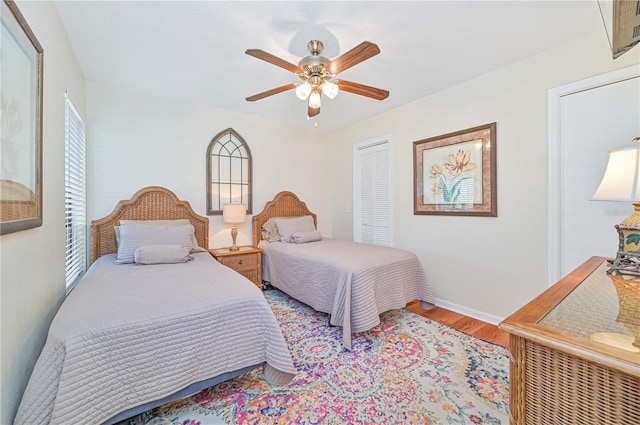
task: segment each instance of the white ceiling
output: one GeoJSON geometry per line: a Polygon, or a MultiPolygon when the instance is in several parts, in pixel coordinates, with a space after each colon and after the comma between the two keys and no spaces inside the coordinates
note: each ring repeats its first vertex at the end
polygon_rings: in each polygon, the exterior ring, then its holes
{"type": "Polygon", "coordinates": [[[596,0],[568,1],[533,1],[320,1],[252,1],[56,1],[56,6],[87,81],[108,83],[155,95],[197,103],[276,120],[288,126],[312,127],[306,120],[307,105],[290,90],[256,102],[246,102],[245,97],[300,80],[294,74],[244,53],[247,48],[261,49],[295,64],[308,53],[306,45],[310,39],[320,39],[325,45],[324,56],[333,59],[363,41],[371,41],[380,47],[381,53],[341,73],[343,79],[389,90],[391,95],[383,102],[344,92],[332,100],[324,98],[321,114],[317,118],[319,129],[334,130],[396,108],[474,77],[508,65],[598,30],[606,37],[596,0]]]}

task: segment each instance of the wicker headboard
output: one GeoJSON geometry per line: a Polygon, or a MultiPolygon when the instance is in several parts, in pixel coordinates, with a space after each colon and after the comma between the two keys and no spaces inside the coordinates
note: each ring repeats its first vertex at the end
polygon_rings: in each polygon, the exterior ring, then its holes
{"type": "Polygon", "coordinates": [[[195,236],[199,245],[204,248],[208,248],[209,218],[195,214],[188,201],[182,201],[171,191],[165,188],[157,186],[151,186],[142,189],[135,193],[130,200],[120,200],[112,213],[105,217],[91,221],[91,263],[103,255],[117,252],[117,247],[114,226],[119,226],[119,219],[142,220],[188,219],[195,228],[195,236]]]}
{"type": "Polygon", "coordinates": [[[308,209],[305,203],[301,201],[293,192],[283,191],[274,196],[273,200],[267,202],[262,212],[253,216],[252,223],[253,241],[253,245],[257,246],[258,242],[262,239],[262,225],[269,219],[273,217],[294,217],[298,216],[311,215],[317,229],[317,216],[308,209]]]}

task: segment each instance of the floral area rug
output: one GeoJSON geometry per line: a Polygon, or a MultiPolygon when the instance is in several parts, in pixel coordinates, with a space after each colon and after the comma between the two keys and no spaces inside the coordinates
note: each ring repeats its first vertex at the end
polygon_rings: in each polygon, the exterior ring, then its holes
{"type": "Polygon", "coordinates": [[[129,421],[131,425],[150,424],[212,425],[217,424],[339,425],[408,424],[508,424],[508,349],[481,340],[402,309],[391,311],[382,315],[382,323],[369,331],[353,335],[353,352],[346,351],[341,344],[341,328],[328,326],[328,315],[319,313],[276,290],[268,290],[265,295],[279,322],[290,349],[298,374],[292,383],[286,386],[272,386],[264,379],[260,368],[181,400],[163,406],[129,421]]]}

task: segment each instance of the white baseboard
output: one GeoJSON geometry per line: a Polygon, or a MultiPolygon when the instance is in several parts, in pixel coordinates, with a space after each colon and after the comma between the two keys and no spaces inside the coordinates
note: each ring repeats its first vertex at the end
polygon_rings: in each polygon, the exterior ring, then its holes
{"type": "Polygon", "coordinates": [[[458,313],[462,314],[469,317],[489,323],[497,326],[501,322],[506,318],[496,316],[472,309],[459,305],[441,299],[435,298],[436,306],[458,313]]]}

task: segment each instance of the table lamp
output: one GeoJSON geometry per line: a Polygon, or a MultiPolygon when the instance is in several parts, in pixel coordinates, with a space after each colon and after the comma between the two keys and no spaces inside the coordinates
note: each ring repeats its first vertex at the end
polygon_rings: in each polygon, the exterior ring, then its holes
{"type": "Polygon", "coordinates": [[[246,205],[242,204],[225,204],[223,207],[223,223],[232,223],[231,237],[232,235],[232,244],[229,248],[229,251],[237,251],[240,249],[236,244],[236,239],[238,231],[237,228],[237,224],[245,222],[246,218],[246,205]]]}
{"type": "MultiPolygon", "coordinates": [[[[640,145],[633,147],[613,150],[609,152],[609,158],[605,173],[599,186],[592,199],[596,200],[633,202],[634,210],[631,215],[615,226],[619,236],[619,246],[613,265],[607,272],[611,273],[617,271],[624,274],[640,275],[640,145]]],[[[640,143],[640,137],[633,139],[633,142],[640,143]]]]}

